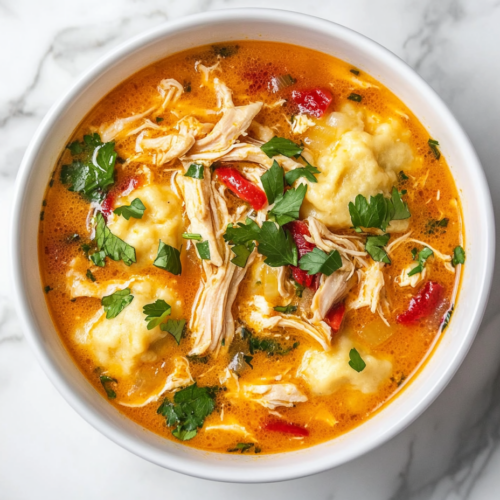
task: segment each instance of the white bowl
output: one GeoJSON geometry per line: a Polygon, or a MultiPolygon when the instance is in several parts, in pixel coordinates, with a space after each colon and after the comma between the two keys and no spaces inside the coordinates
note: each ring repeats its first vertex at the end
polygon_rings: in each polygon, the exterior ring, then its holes
{"type": "Polygon", "coordinates": [[[27,337],[47,375],[73,408],[94,427],[121,446],[150,461],[176,471],[208,479],[236,482],[263,482],[290,479],[312,474],[337,466],[363,454],[389,439],[419,416],[440,393],[457,370],[473,341],[485,308],[493,271],[495,232],[490,195],[481,166],[467,137],[450,112],[430,87],[406,64],[378,44],[346,28],[324,20],[286,11],[255,9],[241,9],[210,12],[163,24],[125,43],[95,64],[49,112],[38,129],[24,157],[18,176],[12,224],[12,263],[18,311],[27,337]],[[336,439],[304,450],[282,454],[257,456],[225,455],[200,451],[160,437],[123,416],[90,385],[67,353],[54,327],[46,306],[40,275],[36,246],[41,205],[49,177],[59,156],[81,119],[113,88],[140,69],[171,54],[200,45],[243,39],[285,42],[311,48],[345,60],[378,79],[404,102],[428,129],[431,137],[438,138],[461,194],[466,235],[467,262],[463,269],[463,281],[458,303],[449,327],[428,361],[409,386],[397,397],[361,426],[336,439]]]}

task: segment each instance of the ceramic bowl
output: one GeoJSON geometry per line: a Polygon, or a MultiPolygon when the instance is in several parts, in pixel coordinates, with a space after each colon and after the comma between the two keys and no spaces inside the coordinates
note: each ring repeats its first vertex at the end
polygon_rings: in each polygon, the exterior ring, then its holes
{"type": "Polygon", "coordinates": [[[264,482],[296,478],[326,470],[358,457],[394,436],[422,413],[445,387],[459,367],[472,343],[484,311],[492,277],[495,239],[492,205],[483,171],[469,140],[451,113],[431,88],[409,67],[392,53],[365,37],[337,24],[298,13],[260,9],[239,9],[210,12],[163,24],[123,44],[96,63],[50,110],[35,134],[25,154],[18,176],[12,223],[12,265],[17,305],[26,335],[41,365],[53,383],[74,409],[95,428],[120,445],[145,459],[172,470],[207,479],[236,482],[264,482]],[[409,386],[365,423],[337,439],[299,451],[263,456],[238,456],[200,451],[160,437],[123,416],[93,388],[70,358],[54,327],[45,302],[36,250],[40,208],[49,177],[61,153],[79,122],[105,95],[124,80],[141,69],[174,53],[197,46],[232,40],[264,40],[290,43],[317,50],[344,60],[377,78],[408,106],[429,131],[429,136],[439,138],[442,152],[446,157],[461,195],[466,236],[465,243],[467,256],[458,303],[449,327],[425,364],[409,386]]]}

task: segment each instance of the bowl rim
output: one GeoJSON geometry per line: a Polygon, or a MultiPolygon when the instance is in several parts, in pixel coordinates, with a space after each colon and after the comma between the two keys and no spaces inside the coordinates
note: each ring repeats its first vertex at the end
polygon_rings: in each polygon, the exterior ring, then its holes
{"type": "Polygon", "coordinates": [[[492,281],[495,249],[495,230],[492,201],[484,172],[469,139],[451,112],[431,87],[411,68],[397,56],[376,42],[361,34],[334,22],[306,14],[278,9],[252,8],[218,10],[196,14],[160,24],[126,41],[108,52],[83,73],[69,89],[49,110],[37,129],[25,153],[17,176],[11,221],[10,239],[14,293],[16,308],[28,341],[39,363],[53,385],[80,416],[101,433],[124,448],[149,461],[178,472],[205,479],[247,483],[268,482],[295,479],[324,471],[352,460],[376,448],[396,435],[422,414],[444,389],[458,369],[472,344],[484,314],[492,281]],[[107,66],[125,57],[131,52],[157,40],[170,33],[223,21],[245,21],[250,17],[257,21],[287,25],[298,25],[307,29],[312,29],[317,26],[330,31],[358,47],[360,51],[375,53],[390,63],[394,70],[413,81],[413,85],[436,107],[442,118],[452,130],[452,135],[460,141],[470,169],[474,171],[479,188],[482,192],[485,223],[488,229],[484,247],[485,258],[480,271],[484,277],[476,308],[473,313],[469,328],[455,357],[430,389],[426,397],[416,402],[413,408],[394,422],[369,442],[355,447],[341,459],[318,459],[301,464],[301,470],[292,467],[273,470],[253,470],[251,475],[245,472],[246,468],[235,470],[222,467],[201,467],[188,459],[176,461],[170,457],[160,459],[146,444],[117,429],[96,410],[80,399],[73,387],[55,365],[37,329],[32,311],[26,306],[28,293],[23,283],[21,248],[20,244],[22,229],[20,224],[26,187],[31,170],[35,167],[35,158],[44,138],[59,116],[79,93],[105,70],[107,66]]]}

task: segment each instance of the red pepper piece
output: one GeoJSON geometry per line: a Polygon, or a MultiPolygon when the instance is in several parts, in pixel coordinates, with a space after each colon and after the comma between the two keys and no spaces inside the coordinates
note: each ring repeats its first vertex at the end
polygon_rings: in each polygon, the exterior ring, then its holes
{"type": "Polygon", "coordinates": [[[339,331],[345,314],[345,302],[341,302],[336,304],[330,309],[325,318],[325,320],[330,326],[333,332],[335,333],[339,331]]]}
{"type": "Polygon", "coordinates": [[[305,437],[309,436],[309,430],[297,424],[280,421],[276,420],[266,422],[263,426],[265,430],[287,434],[291,434],[295,436],[301,436],[305,437]]]}
{"type": "MultiPolygon", "coordinates": [[[[310,236],[310,232],[306,223],[302,221],[294,221],[287,224],[287,228],[291,233],[297,247],[299,259],[307,253],[312,251],[315,247],[315,245],[305,240],[304,236],[310,236]]],[[[296,266],[291,266],[293,279],[302,286],[312,287],[315,282],[315,275],[310,275],[305,271],[296,266]]]]}
{"type": "Polygon", "coordinates": [[[114,185],[111,189],[107,194],[106,197],[101,204],[101,211],[104,216],[106,220],[112,212],[117,197],[121,196],[125,196],[131,193],[139,184],[139,179],[136,177],[126,177],[118,183],[114,185]]]}
{"type": "Polygon", "coordinates": [[[222,183],[226,185],[229,189],[241,199],[249,203],[256,211],[261,209],[267,204],[267,198],[265,193],[258,187],[243,177],[237,169],[228,167],[221,167],[216,170],[217,175],[222,183]]]}
{"type": "Polygon", "coordinates": [[[301,113],[306,113],[319,119],[323,115],[333,99],[331,92],[327,90],[319,89],[311,89],[313,90],[296,91],[292,91],[292,99],[297,105],[301,113]]]}
{"type": "Polygon", "coordinates": [[[428,281],[410,301],[407,311],[397,316],[397,322],[404,325],[408,325],[413,324],[431,315],[436,310],[440,303],[443,296],[444,290],[443,286],[436,282],[428,281]]]}

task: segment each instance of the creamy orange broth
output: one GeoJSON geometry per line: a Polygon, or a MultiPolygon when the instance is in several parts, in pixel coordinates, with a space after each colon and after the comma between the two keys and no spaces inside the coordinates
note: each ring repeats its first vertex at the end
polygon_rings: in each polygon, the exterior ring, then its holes
{"type": "MultiPolygon", "coordinates": [[[[296,372],[306,350],[320,347],[311,337],[292,329],[253,333],[261,338],[271,337],[287,348],[299,341],[299,346],[285,355],[268,356],[263,352],[256,352],[251,363],[241,374],[239,384],[278,377],[295,385],[308,400],[289,407],[279,406],[271,418],[307,427],[310,436],[301,437],[265,430],[264,425],[270,417],[270,409],[242,398],[228,398],[233,381],[221,384],[220,377],[238,346],[245,350],[247,343],[236,334],[233,344],[222,347],[220,353],[190,362],[191,375],[199,386],[224,387],[217,393],[215,411],[207,417],[196,437],[184,443],[200,449],[225,452],[240,442],[251,442],[265,454],[304,448],[334,438],[361,424],[393,396],[425,357],[439,332],[441,319],[452,302],[452,294],[457,274],[449,271],[438,258],[428,259],[426,279],[440,283],[445,290],[439,316],[412,326],[399,325],[396,321],[420,287],[401,287],[394,281],[412,261],[411,249],[423,247],[408,241],[400,245],[391,255],[392,264],[384,266],[385,288],[390,306],[386,314],[390,327],[367,307],[348,311],[340,332],[332,335],[332,346],[335,350],[341,338],[348,338],[358,350],[391,363],[390,375],[382,381],[375,392],[365,394],[347,384],[329,395],[317,396],[296,372]],[[236,422],[247,429],[248,435],[204,429],[222,422],[236,422]]],[[[429,135],[409,109],[381,84],[361,71],[355,76],[349,64],[321,53],[285,44],[246,41],[237,43],[238,52],[220,59],[221,71],[212,73],[231,89],[236,106],[258,101],[271,104],[282,98],[289,100],[282,106],[264,107],[257,117],[261,124],[273,127],[276,135],[301,143],[314,133],[310,130],[294,136],[287,121],[298,111],[289,97],[292,89],[325,88],[331,91],[333,100],[327,112],[338,111],[346,103],[379,115],[382,121],[394,118],[409,132],[407,141],[414,157],[409,179],[395,184],[399,190],[407,189],[404,199],[409,205],[411,237],[423,241],[447,255],[462,241],[459,197],[445,158],[436,159],[428,144],[429,135]],[[268,92],[269,77],[288,74],[297,80],[295,84],[276,93],[268,92]],[[446,227],[430,228],[429,220],[450,219],[446,227]],[[360,103],[346,100],[351,91],[363,96],[360,103]],[[363,89],[358,82],[372,85],[363,89]]],[[[100,393],[107,397],[98,377],[103,373],[115,375],[95,362],[91,347],[76,340],[74,332],[102,308],[99,298],[81,297],[72,300],[68,291],[68,273],[72,259],[79,258],[77,269],[83,273],[90,268],[98,283],[113,279],[126,279],[131,274],[155,278],[159,287],[176,290],[183,303],[183,314],[171,315],[189,320],[195,297],[203,276],[201,264],[192,244],[184,240],[181,255],[183,270],[179,277],[150,264],[138,269],[107,259],[105,267],[97,267],[84,257],[82,244],[91,244],[91,229],[88,222],[90,204],[84,197],[67,189],[59,180],[61,166],[71,162],[72,156],[67,148],[56,166],[46,194],[40,226],[39,253],[43,284],[51,289],[46,295],[48,306],[64,344],[81,370],[100,393]]],[[[212,47],[202,47],[177,54],[141,70],[107,95],[84,119],[72,136],[72,142],[107,122],[143,112],[158,102],[157,84],[164,78],[173,78],[192,91],[182,94],[181,101],[200,109],[217,109],[215,96],[194,67],[197,60],[209,67],[218,62],[212,47]]],[[[168,439],[176,440],[157,409],[164,397],[172,400],[173,392],[165,393],[159,400],[141,408],[120,406],[119,401],[131,401],[136,396],[143,399],[160,388],[173,369],[173,357],[188,354],[192,346],[189,328],[179,346],[170,334],[153,344],[156,360],[140,362],[129,375],[117,377],[118,383],[112,385],[117,397],[108,401],[134,421],[168,439]]],[[[237,323],[252,297],[264,293],[266,281],[264,264],[264,278],[256,279],[255,273],[248,271],[233,306],[233,316],[237,323]]],[[[113,192],[136,176],[144,184],[143,164],[133,162],[116,165],[113,192]]],[[[176,160],[166,165],[149,165],[157,185],[171,185],[173,170],[180,163],[176,160]]],[[[119,158],[126,159],[134,156],[135,135],[118,142],[116,148],[119,158]]],[[[173,126],[179,118],[167,109],[159,115],[153,112],[148,118],[162,117],[161,127],[173,126]]],[[[306,289],[301,300],[295,295],[290,302],[302,308],[309,308],[313,291],[306,289]]],[[[229,192],[226,198],[230,212],[242,205],[242,201],[229,192]]],[[[345,300],[354,300],[360,290],[356,283],[345,300]]],[[[276,295],[269,301],[272,306],[289,303],[276,295]]],[[[216,123],[220,115],[209,114],[199,120],[216,123]]],[[[344,228],[336,233],[355,234],[352,229],[344,228]]],[[[184,213],[184,232],[190,223],[184,213]]],[[[401,233],[390,236],[394,241],[401,233]]]]}

